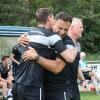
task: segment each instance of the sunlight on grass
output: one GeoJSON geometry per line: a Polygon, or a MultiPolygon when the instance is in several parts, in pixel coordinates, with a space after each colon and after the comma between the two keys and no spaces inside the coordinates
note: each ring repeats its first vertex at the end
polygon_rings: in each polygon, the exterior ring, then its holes
{"type": "Polygon", "coordinates": [[[81,100],[100,100],[100,96],[98,96],[94,93],[96,92],[89,92],[85,93],[81,93],[81,100]]]}

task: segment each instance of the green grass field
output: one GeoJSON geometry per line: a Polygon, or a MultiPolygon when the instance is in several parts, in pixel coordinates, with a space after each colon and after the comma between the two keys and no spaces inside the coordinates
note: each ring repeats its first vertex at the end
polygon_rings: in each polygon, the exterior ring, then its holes
{"type": "Polygon", "coordinates": [[[85,93],[81,93],[81,100],[100,100],[100,96],[98,96],[94,93],[96,92],[89,92],[85,93]]]}

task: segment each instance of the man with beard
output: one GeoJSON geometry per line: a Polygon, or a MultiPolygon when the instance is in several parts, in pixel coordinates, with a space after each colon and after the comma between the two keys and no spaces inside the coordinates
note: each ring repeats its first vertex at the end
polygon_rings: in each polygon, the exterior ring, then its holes
{"type": "MultiPolygon", "coordinates": [[[[46,100],[80,100],[80,96],[78,88],[77,81],[78,71],[80,71],[79,67],[78,69],[79,63],[79,53],[77,53],[77,55],[73,63],[69,63],[65,61],[62,57],[58,56],[57,57],[55,61],[54,60],[50,60],[43,57],[38,54],[37,53],[33,48],[29,48],[31,49],[25,52],[24,51],[23,57],[26,61],[28,59],[32,59],[34,60],[35,55],[39,55],[37,62],[42,65],[45,69],[50,70],[46,72],[45,84],[46,92],[45,90],[46,96],[46,100]],[[50,71],[52,72],[49,72],[50,71]]],[[[77,18],[73,18],[72,25],[71,22],[71,20],[65,20],[66,18],[64,14],[62,13],[60,13],[56,15],[53,27],[53,30],[57,32],[62,38],[64,42],[64,43],[67,47],[67,49],[74,48],[75,48],[77,41],[81,36],[83,31],[83,27],[82,20],[77,18]],[[69,28],[68,35],[67,37],[67,31],[69,28]],[[71,25],[70,27],[70,23],[71,25]]],[[[84,80],[84,77],[80,78],[83,80],[84,80]]]]}
{"type": "MultiPolygon", "coordinates": [[[[26,41],[24,42],[28,41],[27,38],[28,37],[30,40],[26,46],[29,46],[36,49],[40,55],[49,59],[54,59],[53,51],[56,50],[60,55],[64,57],[65,60],[72,63],[75,58],[77,51],[76,53],[76,48],[68,49],[66,49],[66,47],[63,43],[60,37],[55,33],[49,30],[52,28],[53,16],[51,12],[46,8],[40,8],[36,13],[36,18],[38,22],[38,27],[34,28],[32,32],[30,32],[28,36],[26,37],[26,41]],[[54,47],[54,49],[53,48],[52,50],[52,47],[54,47]],[[72,53],[69,53],[70,52],[72,53]]],[[[35,57],[35,61],[31,60],[27,60],[27,61],[22,60],[20,64],[18,69],[17,70],[15,80],[13,87],[13,94],[14,100],[44,100],[43,86],[45,76],[45,72],[43,68],[36,62],[38,60],[39,56],[39,55],[36,54],[35,57]],[[25,91],[27,92],[24,92],[25,91]]],[[[30,49],[26,47],[22,47],[22,52],[23,51],[24,51],[23,49],[30,49]]],[[[23,39],[19,41],[21,41],[25,38],[22,36],[20,37],[23,39]]],[[[23,52],[22,53],[23,55],[23,52]]]]}

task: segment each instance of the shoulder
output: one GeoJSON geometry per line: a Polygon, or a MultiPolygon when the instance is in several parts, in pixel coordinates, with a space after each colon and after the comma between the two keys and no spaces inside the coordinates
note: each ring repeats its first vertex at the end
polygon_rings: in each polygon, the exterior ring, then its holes
{"type": "Polygon", "coordinates": [[[17,52],[19,52],[19,48],[20,48],[19,44],[15,45],[12,49],[12,52],[13,54],[17,52]]]}
{"type": "Polygon", "coordinates": [[[67,49],[70,49],[75,48],[75,44],[71,38],[67,36],[63,39],[64,44],[66,45],[67,49]]]}
{"type": "Polygon", "coordinates": [[[46,37],[54,35],[58,35],[54,32],[52,32],[52,30],[47,29],[43,27],[35,27],[34,29],[30,30],[28,34],[31,35],[41,35],[46,37]]]}
{"type": "Polygon", "coordinates": [[[67,45],[71,45],[75,47],[75,44],[72,39],[68,36],[66,36],[63,40],[64,44],[67,45]]]}

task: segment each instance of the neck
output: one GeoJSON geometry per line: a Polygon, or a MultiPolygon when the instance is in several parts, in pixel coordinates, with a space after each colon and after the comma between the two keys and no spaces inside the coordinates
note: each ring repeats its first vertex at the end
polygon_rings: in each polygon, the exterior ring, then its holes
{"type": "Polygon", "coordinates": [[[72,39],[75,44],[76,44],[77,40],[76,38],[73,34],[69,33],[68,32],[68,36],[72,39]]]}
{"type": "Polygon", "coordinates": [[[38,24],[39,27],[43,27],[47,29],[49,29],[48,25],[46,24],[38,24]]]}

